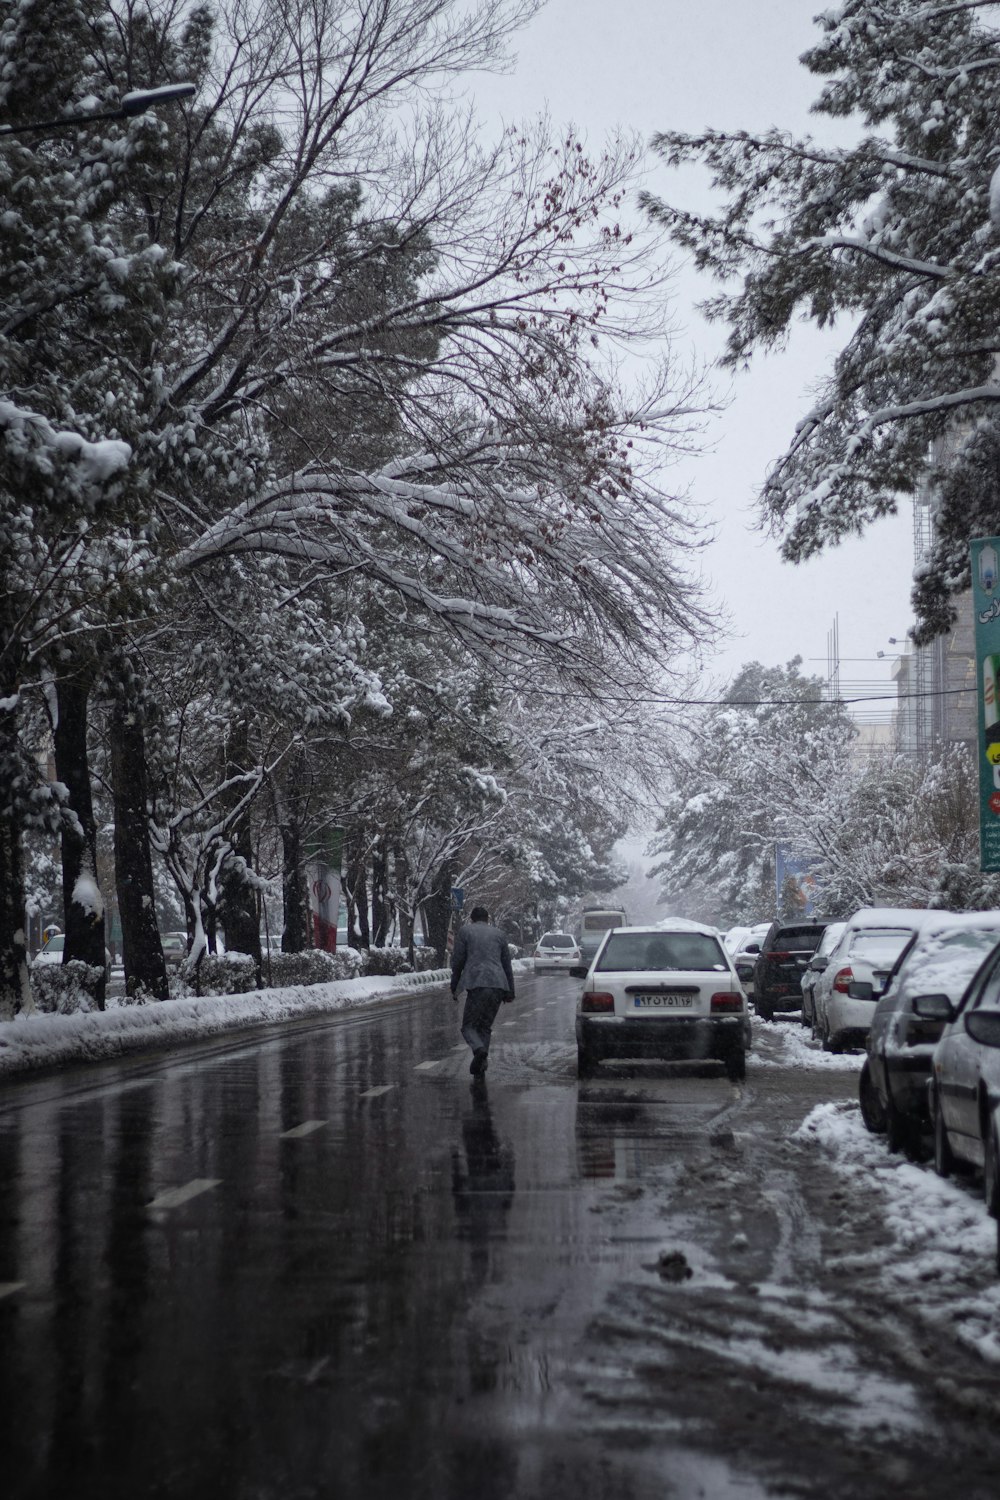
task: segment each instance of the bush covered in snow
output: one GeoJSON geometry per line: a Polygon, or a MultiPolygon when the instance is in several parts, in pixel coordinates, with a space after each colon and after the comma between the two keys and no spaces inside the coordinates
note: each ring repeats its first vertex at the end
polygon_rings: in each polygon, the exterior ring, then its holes
{"type": "MultiPolygon", "coordinates": [[[[416,964],[410,965],[407,950],[397,947],[376,948],[366,951],[345,947],[332,954],[315,948],[295,954],[274,953],[262,964],[262,988],[283,988],[332,982],[371,975],[384,976],[434,970],[439,966],[432,949],[416,949],[416,964]]],[[[231,952],[220,955],[204,955],[196,980],[193,966],[187,960],[178,970],[171,987],[172,998],[195,995],[216,996],[247,993],[258,988],[252,959],[247,955],[231,952]]]]}
{"type": "Polygon", "coordinates": [[[415,972],[425,972],[432,971],[441,967],[448,967],[447,961],[443,966],[439,964],[436,952],[433,948],[424,947],[415,949],[415,972]]]}
{"type": "Polygon", "coordinates": [[[102,976],[102,970],[77,960],[65,963],[37,965],[31,971],[31,988],[36,1010],[40,1012],[66,1014],[97,1010],[96,992],[102,976]]]}
{"type": "Polygon", "coordinates": [[[251,955],[235,952],[221,954],[204,954],[197,967],[187,958],[179,967],[171,984],[171,998],[181,998],[197,994],[218,996],[245,993],[257,988],[255,967],[251,955]]]}
{"type": "Polygon", "coordinates": [[[367,975],[391,975],[414,972],[415,965],[410,964],[408,950],[395,946],[387,946],[382,948],[370,948],[367,953],[363,972],[367,975]]]}
{"type": "Polygon", "coordinates": [[[297,953],[273,953],[269,960],[265,958],[262,969],[264,984],[273,987],[308,985],[352,978],[363,972],[364,955],[355,949],[345,946],[334,954],[317,949],[312,949],[297,953]]]}

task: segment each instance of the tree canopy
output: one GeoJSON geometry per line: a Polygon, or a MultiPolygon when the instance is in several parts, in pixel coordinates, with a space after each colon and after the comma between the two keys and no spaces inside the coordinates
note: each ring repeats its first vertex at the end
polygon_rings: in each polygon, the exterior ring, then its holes
{"type": "Polygon", "coordinates": [[[765,478],[761,514],[782,538],[783,556],[798,562],[895,509],[899,494],[912,492],[925,476],[946,481],[938,507],[936,545],[922,566],[914,592],[921,640],[946,629],[954,617],[951,596],[968,585],[968,538],[1000,530],[1000,383],[996,374],[1000,301],[1000,118],[995,107],[1000,48],[995,6],[983,0],[843,0],[815,18],[820,37],[801,62],[822,81],[813,112],[857,122],[859,138],[852,147],[834,148],[775,129],[759,136],[743,132],[661,133],[653,144],[667,164],[703,163],[724,203],[716,213],[688,213],[649,193],[647,210],[724,288],[705,304],[709,315],[729,327],[725,360],[735,368],[783,342],[797,318],[845,329],[840,351],[816,401],[765,478]]]}

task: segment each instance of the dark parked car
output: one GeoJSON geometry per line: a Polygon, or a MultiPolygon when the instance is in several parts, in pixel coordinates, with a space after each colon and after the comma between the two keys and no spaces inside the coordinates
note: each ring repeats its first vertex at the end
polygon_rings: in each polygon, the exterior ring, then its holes
{"type": "Polygon", "coordinates": [[[945,995],[955,1007],[978,969],[1000,938],[1000,916],[993,913],[945,915],[910,939],[888,977],[882,998],[877,1003],[866,1042],[867,1054],[858,1085],[863,1119],[870,1130],[886,1132],[889,1149],[915,1157],[923,1155],[923,1138],[929,1127],[927,1092],[933,1050],[943,1031],[943,1022],[915,1014],[913,1004],[916,996],[945,995]]]}
{"type": "Polygon", "coordinates": [[[801,977],[819,945],[826,927],[826,922],[801,920],[793,923],[773,922],[764,940],[754,968],[754,1001],[757,1014],[764,1020],[771,1021],[775,1012],[800,1011],[802,1002],[801,977]]]}

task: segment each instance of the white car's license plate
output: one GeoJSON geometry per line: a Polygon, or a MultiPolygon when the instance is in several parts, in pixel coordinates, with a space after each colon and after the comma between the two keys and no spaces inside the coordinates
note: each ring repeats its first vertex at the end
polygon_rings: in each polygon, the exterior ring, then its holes
{"type": "Polygon", "coordinates": [[[640,994],[633,996],[633,1007],[639,1009],[667,1009],[690,1008],[693,1004],[695,996],[690,995],[662,994],[640,994]]]}

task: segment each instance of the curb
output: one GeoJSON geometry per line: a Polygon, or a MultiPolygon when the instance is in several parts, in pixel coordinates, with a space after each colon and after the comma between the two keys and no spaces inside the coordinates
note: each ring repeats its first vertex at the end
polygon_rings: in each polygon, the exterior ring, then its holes
{"type": "Polygon", "coordinates": [[[0,1080],[34,1072],[92,1062],[105,1062],[143,1051],[166,1049],[256,1027],[359,1007],[420,989],[433,989],[449,984],[449,969],[335,981],[326,984],[253,991],[238,995],[180,999],[86,1014],[31,1016],[0,1024],[0,1080]],[[372,990],[373,980],[384,982],[372,990]]]}

